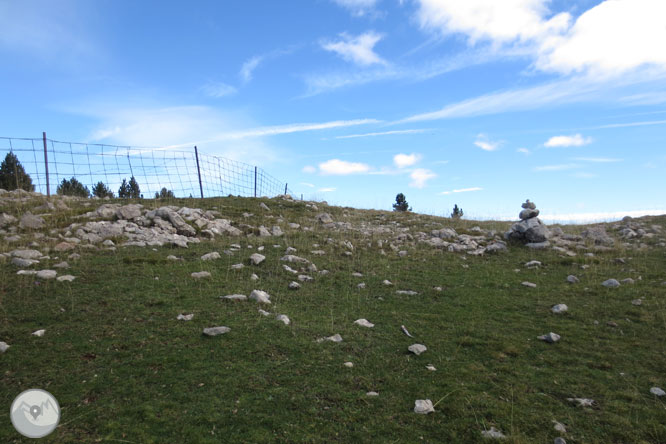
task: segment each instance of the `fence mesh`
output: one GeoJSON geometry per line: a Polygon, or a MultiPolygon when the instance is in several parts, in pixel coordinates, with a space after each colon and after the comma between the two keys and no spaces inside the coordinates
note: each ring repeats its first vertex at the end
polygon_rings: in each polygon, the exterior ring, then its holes
{"type": "Polygon", "coordinates": [[[44,139],[0,137],[0,160],[4,159],[7,152],[13,152],[31,178],[37,192],[47,194],[47,174],[46,165],[48,161],[48,182],[51,194],[55,194],[59,184],[74,177],[91,191],[100,180],[117,195],[123,179],[129,180],[133,176],[139,185],[142,196],[150,199],[163,188],[171,190],[176,197],[213,197],[231,195],[249,197],[274,196],[285,193],[292,194],[285,183],[273,177],[262,169],[245,163],[196,151],[195,146],[189,151],[177,151],[168,149],[67,142],[46,139],[46,163],[44,152],[44,139]]]}

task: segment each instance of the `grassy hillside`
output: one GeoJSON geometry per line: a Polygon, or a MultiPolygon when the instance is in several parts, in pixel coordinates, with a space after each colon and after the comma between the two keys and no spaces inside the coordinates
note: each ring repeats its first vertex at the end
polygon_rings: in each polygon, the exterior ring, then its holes
{"type": "MultiPolygon", "coordinates": [[[[545,443],[561,435],[569,443],[666,443],[666,400],[649,393],[652,386],[666,387],[666,284],[666,249],[657,245],[664,236],[646,240],[646,248],[629,247],[618,241],[609,251],[581,250],[573,257],[511,244],[507,252],[475,256],[438,249],[405,236],[451,226],[459,233],[475,234],[471,227],[504,232],[508,223],[459,221],[416,214],[358,210],[321,205],[315,210],[298,201],[233,198],[169,201],[173,205],[216,210],[241,228],[280,225],[283,237],[218,237],[185,247],[119,247],[115,249],[76,247],[80,260],[51,250],[35,269],[48,269],[65,259],[71,267],[57,273],[77,276],[71,283],[15,274],[19,269],[6,258],[0,265],[0,340],[12,346],[0,356],[0,402],[7,410],[17,393],[29,388],[43,388],[58,398],[62,411],[61,424],[44,442],[199,443],[240,442],[328,442],[459,443],[488,442],[480,433],[493,427],[505,433],[507,443],[545,443]],[[296,291],[287,287],[297,276],[285,271],[280,260],[288,246],[315,264],[318,271],[296,291]],[[272,305],[219,299],[228,294],[249,294],[256,288],[270,293],[272,305]],[[325,210],[336,221],[349,222],[353,230],[324,228],[314,217],[325,210]],[[431,399],[436,412],[424,416],[412,412],[416,399],[431,399]],[[600,283],[610,278],[634,278],[635,283],[606,289],[600,283]],[[217,337],[202,336],[203,328],[224,325],[232,331],[217,337]],[[549,345],[536,337],[551,332],[561,334],[561,341],[549,345]],[[256,267],[248,259],[262,245],[266,260],[256,267]],[[428,350],[417,357],[406,350],[413,342],[426,345],[428,350]],[[593,407],[580,407],[566,398],[591,398],[593,407]],[[569,312],[555,316],[550,307],[563,302],[569,312]],[[201,255],[217,251],[222,258],[203,262],[201,255]],[[338,333],[342,343],[315,341],[338,333]],[[196,280],[190,273],[209,271],[211,278],[196,280]],[[376,325],[366,328],[353,324],[361,317],[376,325]],[[274,314],[287,314],[290,326],[276,320],[274,314]],[[195,315],[191,321],[175,320],[180,313],[195,315]],[[525,262],[538,259],[540,267],[526,269],[525,262]],[[565,425],[566,433],[555,431],[553,420],[565,425]],[[391,242],[407,255],[402,257],[387,245],[391,242]],[[43,338],[30,335],[37,329],[47,329],[43,338]],[[567,275],[577,275],[579,284],[567,283],[567,275]],[[396,290],[414,290],[416,295],[396,294],[396,290]],[[415,338],[409,338],[399,328],[403,324],[415,338]],[[536,284],[536,289],[520,285],[524,280],[536,284]],[[264,317],[257,308],[268,310],[273,315],[264,317]]],[[[70,201],[67,209],[49,213],[43,233],[55,235],[99,203],[70,201]]],[[[0,252],[8,252],[36,240],[40,250],[53,244],[27,231],[17,243],[0,240],[0,252]]],[[[14,430],[6,413],[0,421],[0,443],[29,442],[14,430]]],[[[18,216],[41,202],[29,199],[21,203],[4,201],[0,211],[18,216]]],[[[666,217],[653,217],[645,223],[666,229],[666,217]]],[[[162,204],[147,200],[142,203],[149,209],[162,204]]],[[[564,227],[566,232],[580,231],[582,227],[564,227]]]]}

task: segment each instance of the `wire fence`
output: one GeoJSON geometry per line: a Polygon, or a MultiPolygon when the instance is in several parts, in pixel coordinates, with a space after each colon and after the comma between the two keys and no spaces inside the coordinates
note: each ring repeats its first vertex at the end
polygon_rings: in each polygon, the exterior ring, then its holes
{"type": "Polygon", "coordinates": [[[122,182],[134,177],[144,198],[152,198],[165,187],[177,197],[214,197],[231,195],[249,197],[271,197],[281,194],[293,194],[286,183],[274,178],[262,169],[245,163],[199,152],[195,146],[189,151],[179,151],[163,148],[152,148],[55,141],[47,138],[45,134],[41,139],[0,137],[0,160],[4,159],[8,152],[14,153],[31,179],[36,191],[45,194],[56,194],[58,186],[64,180],[75,178],[92,192],[93,188],[98,182],[102,182],[117,195],[122,182]]]}

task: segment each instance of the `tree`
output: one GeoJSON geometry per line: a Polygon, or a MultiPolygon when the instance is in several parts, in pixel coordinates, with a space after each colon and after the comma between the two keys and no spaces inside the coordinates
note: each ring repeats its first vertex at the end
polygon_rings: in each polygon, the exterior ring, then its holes
{"type": "Polygon", "coordinates": [[[17,189],[22,189],[26,191],[34,191],[34,186],[30,177],[26,172],[16,156],[12,152],[8,152],[0,167],[0,188],[10,191],[17,189]]]}
{"type": "Polygon", "coordinates": [[[459,208],[455,203],[453,210],[453,211],[451,214],[451,218],[458,219],[462,218],[464,213],[463,212],[462,208],[459,208]]]}
{"type": "Polygon", "coordinates": [[[124,178],[118,191],[118,197],[123,199],[128,198],[129,198],[129,186],[127,183],[126,179],[124,178]]]}
{"type": "Polygon", "coordinates": [[[129,197],[133,199],[137,199],[141,197],[140,189],[138,184],[134,176],[132,176],[129,182],[129,197]]]}
{"type": "Polygon", "coordinates": [[[159,193],[157,191],[155,194],[155,199],[164,199],[171,198],[171,199],[175,198],[175,196],[173,192],[165,187],[163,187],[159,193]]]}
{"type": "Polygon", "coordinates": [[[411,209],[403,193],[400,193],[396,195],[396,203],[393,204],[393,210],[403,212],[407,211],[411,211],[411,209]]]}
{"type": "Polygon", "coordinates": [[[60,195],[72,196],[83,197],[87,198],[90,194],[88,187],[79,182],[74,176],[70,180],[64,179],[62,181],[57,188],[57,194],[60,195]]]}
{"type": "Polygon", "coordinates": [[[112,198],[114,197],[113,192],[102,182],[100,181],[93,187],[92,192],[93,196],[95,196],[99,198],[103,198],[107,197],[112,198]]]}

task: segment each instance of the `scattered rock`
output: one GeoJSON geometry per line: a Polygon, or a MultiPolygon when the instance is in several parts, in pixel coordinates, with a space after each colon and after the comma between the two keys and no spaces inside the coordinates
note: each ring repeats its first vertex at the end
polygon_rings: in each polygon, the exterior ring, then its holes
{"type": "Polygon", "coordinates": [[[269,211],[270,213],[270,208],[264,203],[262,201],[259,205],[260,208],[266,211],[269,211]]]}
{"type": "Polygon", "coordinates": [[[217,252],[213,252],[209,253],[202,255],[200,259],[204,261],[209,261],[219,259],[221,258],[221,255],[217,252]]]}
{"type": "Polygon", "coordinates": [[[338,334],[335,334],[335,335],[328,337],[318,339],[317,342],[322,342],[327,341],[334,342],[338,343],[343,341],[342,337],[338,334]]]}
{"type": "Polygon", "coordinates": [[[566,444],[566,440],[565,439],[561,437],[558,437],[554,439],[554,444],[566,444]]]}
{"type": "Polygon", "coordinates": [[[54,268],[64,269],[69,268],[69,264],[65,261],[63,261],[58,263],[51,266],[54,268]]]}
{"type": "Polygon", "coordinates": [[[30,259],[23,259],[18,257],[14,257],[11,261],[12,264],[20,268],[25,268],[39,263],[39,261],[38,260],[30,259]]]}
{"type": "Polygon", "coordinates": [[[596,226],[594,227],[590,227],[583,231],[581,235],[583,239],[592,241],[595,245],[604,245],[611,246],[614,244],[614,240],[609,236],[604,228],[600,226],[596,226]]]}
{"type": "Polygon", "coordinates": [[[240,264],[237,264],[231,265],[231,269],[235,270],[239,270],[245,267],[243,266],[245,265],[238,263],[240,264]]]}
{"type": "Polygon", "coordinates": [[[618,328],[618,324],[616,322],[612,321],[608,321],[606,325],[610,327],[616,328],[617,326],[618,328]]]}
{"type": "Polygon", "coordinates": [[[45,333],[45,329],[41,329],[32,333],[33,336],[42,337],[43,337],[45,333]]]}
{"type": "Polygon", "coordinates": [[[419,355],[427,350],[427,346],[420,344],[413,344],[408,347],[408,351],[416,355],[419,355]]]}
{"type": "Polygon", "coordinates": [[[334,222],[330,214],[326,213],[321,213],[315,216],[315,220],[323,224],[327,224],[332,223],[334,222]]]}
{"type": "Polygon", "coordinates": [[[59,282],[63,282],[68,281],[66,282],[71,282],[76,279],[76,277],[72,275],[64,275],[57,277],[56,281],[57,280],[59,282]]]}
{"type": "Polygon", "coordinates": [[[309,282],[313,281],[313,278],[311,276],[305,275],[298,275],[297,279],[302,282],[309,282]]]}
{"type": "Polygon", "coordinates": [[[532,260],[524,264],[524,265],[526,268],[537,267],[541,266],[543,264],[541,262],[536,260],[532,260]]]}
{"type": "Polygon", "coordinates": [[[538,335],[537,339],[544,341],[548,343],[554,343],[560,340],[561,336],[555,333],[551,332],[545,335],[539,336],[538,335]]]}
{"type": "Polygon", "coordinates": [[[658,387],[653,387],[650,389],[650,393],[651,393],[654,395],[659,397],[666,396],[666,392],[662,389],[658,387]]]}
{"type": "Polygon", "coordinates": [[[426,369],[430,371],[436,371],[436,369],[432,364],[428,364],[427,366],[426,364],[426,369]]]}
{"type": "Polygon", "coordinates": [[[176,319],[179,320],[185,321],[189,321],[193,319],[194,314],[186,314],[188,315],[179,314],[176,319]]]}
{"type": "Polygon", "coordinates": [[[576,283],[580,283],[579,278],[573,275],[568,275],[566,279],[567,281],[568,282],[573,284],[576,283]]]}
{"type": "Polygon", "coordinates": [[[254,281],[258,280],[259,279],[258,275],[257,275],[253,273],[250,277],[251,280],[254,281]]]}
{"type": "Polygon", "coordinates": [[[431,400],[430,399],[426,399],[424,400],[417,400],[415,401],[414,412],[420,414],[426,414],[430,413],[435,412],[433,404],[431,400]]]}
{"type": "Polygon", "coordinates": [[[257,253],[255,253],[250,256],[250,260],[251,264],[256,265],[258,265],[262,263],[266,259],[265,256],[257,253]]]}
{"type": "Polygon", "coordinates": [[[54,250],[58,252],[62,252],[74,250],[77,247],[73,244],[68,242],[61,242],[56,245],[55,244],[54,250]]]}
{"type": "Polygon", "coordinates": [[[568,311],[568,306],[565,304],[557,304],[551,308],[551,311],[556,314],[559,314],[564,313],[568,311]]]}
{"type": "Polygon", "coordinates": [[[30,212],[26,212],[20,219],[19,227],[25,229],[40,229],[44,227],[45,222],[43,218],[39,216],[32,215],[30,212]]]}
{"type": "Polygon", "coordinates": [[[531,288],[536,288],[537,285],[534,283],[526,281],[522,281],[524,282],[521,282],[521,285],[531,288]]]}
{"type": "Polygon", "coordinates": [[[203,271],[199,272],[195,272],[191,273],[191,277],[198,279],[211,277],[211,273],[206,271],[203,271]]]}
{"type": "Polygon", "coordinates": [[[231,295],[222,296],[219,298],[223,299],[237,301],[243,301],[247,300],[247,296],[240,294],[233,294],[231,295]]]}
{"type": "Polygon", "coordinates": [[[367,319],[362,318],[355,321],[354,320],[354,324],[365,327],[370,328],[374,327],[374,324],[370,323],[367,319]]]}
{"type": "MultiPolygon", "coordinates": [[[[343,365],[348,368],[351,368],[355,365],[351,362],[345,362],[343,365]]],[[[4,344],[3,342],[2,344],[4,344]]]]}
{"type": "Polygon", "coordinates": [[[596,403],[594,400],[586,398],[568,398],[566,399],[570,402],[576,403],[579,407],[593,407],[596,403]]]}
{"type": "Polygon", "coordinates": [[[116,209],[116,215],[117,219],[126,220],[131,220],[137,218],[141,216],[141,212],[142,206],[137,204],[129,204],[116,209]]]}
{"type": "Polygon", "coordinates": [[[636,282],[631,278],[625,278],[620,281],[621,284],[633,284],[636,282]]]}
{"type": "Polygon", "coordinates": [[[10,347],[11,346],[2,341],[0,341],[0,353],[5,353],[10,347]]]}
{"type": "Polygon", "coordinates": [[[44,255],[43,254],[37,250],[14,250],[9,253],[13,257],[24,259],[31,259],[35,260],[40,258],[44,255]]]}
{"type": "Polygon", "coordinates": [[[557,421],[553,420],[554,428],[557,431],[561,433],[566,433],[566,429],[565,426],[557,421]]]}
{"type": "Polygon", "coordinates": [[[359,283],[358,285],[357,283],[357,288],[362,289],[366,288],[366,284],[364,283],[359,283]]]}
{"type": "Polygon", "coordinates": [[[260,290],[253,290],[250,295],[250,299],[255,301],[259,303],[271,304],[270,297],[270,296],[267,292],[260,290]]]}
{"type": "Polygon", "coordinates": [[[54,270],[41,270],[36,272],[36,277],[40,279],[48,280],[56,278],[57,274],[58,273],[54,270]]]}
{"type": "Polygon", "coordinates": [[[230,328],[225,326],[217,326],[219,327],[215,327],[205,328],[203,330],[203,334],[209,336],[215,336],[227,333],[230,331],[230,328]]]}
{"type": "Polygon", "coordinates": [[[396,294],[413,296],[418,295],[418,292],[410,290],[398,290],[397,289],[396,294]]]}
{"type": "Polygon", "coordinates": [[[300,288],[302,286],[297,282],[293,281],[289,283],[288,288],[292,290],[296,290],[300,288]]]}
{"type": "Polygon", "coordinates": [[[481,433],[484,438],[497,439],[504,439],[505,435],[500,431],[491,426],[490,430],[485,430],[481,432],[481,433]]]}
{"type": "Polygon", "coordinates": [[[392,282],[388,280],[385,280],[381,283],[383,283],[383,285],[389,286],[393,285],[392,282]]]}
{"type": "Polygon", "coordinates": [[[615,279],[609,279],[603,282],[602,281],[602,285],[608,288],[616,288],[620,286],[620,283],[615,279]]]}
{"type": "Polygon", "coordinates": [[[379,396],[379,393],[374,391],[370,391],[366,393],[366,396],[371,397],[375,397],[379,396]]]}
{"type": "Polygon", "coordinates": [[[409,332],[404,325],[401,325],[401,329],[405,335],[406,335],[411,338],[413,338],[413,337],[409,332]]]}
{"type": "Polygon", "coordinates": [[[286,325],[290,325],[290,321],[289,317],[283,314],[279,314],[276,316],[276,320],[282,322],[286,325]]]}
{"type": "Polygon", "coordinates": [[[258,311],[261,315],[265,316],[269,316],[270,314],[269,312],[262,309],[258,309],[258,311]]]}
{"type": "Polygon", "coordinates": [[[632,300],[632,305],[637,306],[641,306],[642,304],[642,300],[643,299],[640,298],[632,300]]]}

